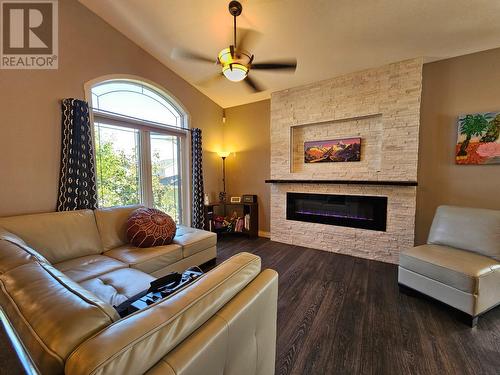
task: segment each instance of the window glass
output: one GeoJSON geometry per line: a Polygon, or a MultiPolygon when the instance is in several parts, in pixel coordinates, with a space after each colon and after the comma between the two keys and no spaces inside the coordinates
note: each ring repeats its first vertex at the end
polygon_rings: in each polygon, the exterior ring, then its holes
{"type": "Polygon", "coordinates": [[[185,134],[172,131],[171,127],[160,128],[157,123],[180,127],[182,123],[182,113],[167,96],[139,82],[119,80],[102,82],[92,88],[92,108],[107,111],[105,112],[94,111],[94,125],[98,198],[100,207],[106,207],[122,205],[139,204],[157,208],[169,214],[177,223],[182,223],[183,192],[188,191],[183,185],[181,170],[187,163],[181,156],[182,143],[185,139],[185,134]],[[140,118],[143,122],[139,126],[134,118],[140,118]]]}
{"type": "Polygon", "coordinates": [[[179,175],[178,146],[179,140],[177,136],[155,133],[151,133],[150,137],[151,145],[152,184],[154,207],[164,211],[178,221],[180,220],[179,199],[180,199],[179,190],[180,177],[179,175]]]}
{"type": "Polygon", "coordinates": [[[96,170],[99,206],[104,207],[123,205],[136,204],[140,204],[140,165],[139,132],[135,129],[124,128],[100,123],[95,123],[96,170]]]}
{"type": "Polygon", "coordinates": [[[181,127],[180,114],[172,104],[162,96],[156,93],[147,87],[142,85],[130,82],[106,82],[92,89],[93,99],[93,107],[102,110],[114,113],[172,126],[181,127]]]}

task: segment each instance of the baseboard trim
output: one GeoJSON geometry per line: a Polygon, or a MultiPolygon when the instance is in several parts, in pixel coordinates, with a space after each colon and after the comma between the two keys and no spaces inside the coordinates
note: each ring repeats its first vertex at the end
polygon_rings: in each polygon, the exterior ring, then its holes
{"type": "Polygon", "coordinates": [[[266,231],[263,231],[259,230],[258,232],[258,236],[261,237],[269,238],[271,237],[271,233],[266,231]]]}

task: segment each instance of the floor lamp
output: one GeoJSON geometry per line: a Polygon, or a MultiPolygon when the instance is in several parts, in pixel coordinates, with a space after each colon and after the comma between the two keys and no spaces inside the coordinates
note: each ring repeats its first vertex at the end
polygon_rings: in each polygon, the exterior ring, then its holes
{"type": "Polygon", "coordinates": [[[219,193],[219,200],[222,202],[226,202],[226,198],[227,198],[226,194],[225,175],[225,162],[226,158],[230,155],[230,152],[224,151],[220,151],[222,152],[218,152],[219,157],[221,157],[222,161],[222,171],[223,175],[222,177],[223,187],[223,191],[219,193]]]}

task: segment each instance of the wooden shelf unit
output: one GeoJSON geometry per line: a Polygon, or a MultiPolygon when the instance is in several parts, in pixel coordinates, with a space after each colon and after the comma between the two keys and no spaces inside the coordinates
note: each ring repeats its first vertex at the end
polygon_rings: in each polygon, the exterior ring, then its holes
{"type": "Polygon", "coordinates": [[[244,234],[251,238],[255,238],[258,237],[258,203],[246,203],[242,202],[238,203],[222,202],[218,202],[205,205],[204,204],[205,225],[204,229],[210,231],[220,234],[244,234]],[[243,232],[237,232],[231,231],[231,232],[216,230],[213,224],[210,227],[210,222],[212,222],[214,214],[226,217],[231,216],[236,207],[242,209],[243,218],[247,213],[250,217],[249,226],[248,230],[243,229],[243,232]]]}

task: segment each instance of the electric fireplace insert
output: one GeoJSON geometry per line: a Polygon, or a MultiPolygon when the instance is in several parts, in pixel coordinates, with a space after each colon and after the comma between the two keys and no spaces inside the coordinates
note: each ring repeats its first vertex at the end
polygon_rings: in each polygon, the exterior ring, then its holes
{"type": "Polygon", "coordinates": [[[287,212],[286,216],[287,220],[291,220],[326,224],[381,231],[386,231],[387,213],[387,197],[377,196],[340,195],[326,194],[293,193],[288,192],[287,195],[287,212]]]}

